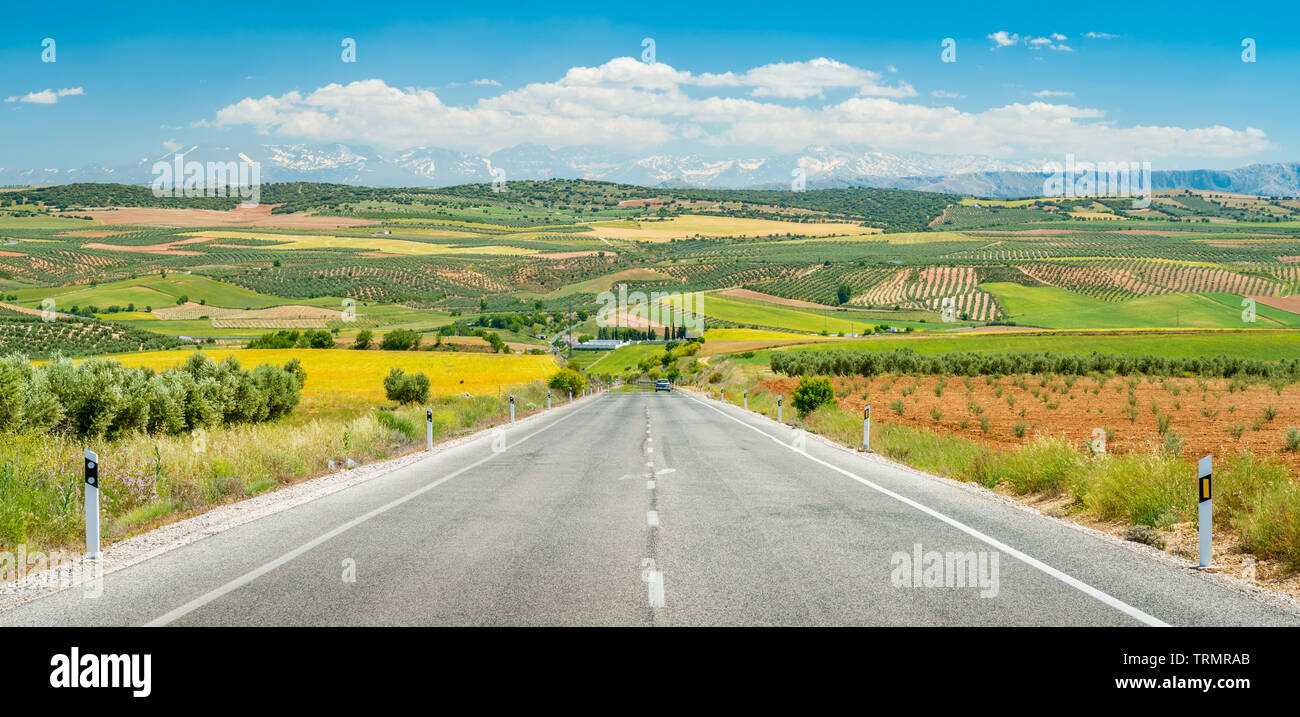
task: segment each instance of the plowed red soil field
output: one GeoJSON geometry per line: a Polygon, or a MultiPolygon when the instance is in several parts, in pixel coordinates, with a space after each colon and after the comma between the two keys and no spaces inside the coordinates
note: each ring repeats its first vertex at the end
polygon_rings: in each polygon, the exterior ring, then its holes
{"type": "MultiPolygon", "coordinates": [[[[1025,376],[1022,388],[1016,376],[988,380],[984,377],[919,377],[833,378],[839,406],[859,412],[869,400],[874,420],[904,424],[945,434],[955,434],[987,444],[1007,446],[1025,443],[1037,436],[1063,436],[1083,448],[1098,428],[1109,433],[1107,452],[1146,450],[1164,443],[1157,416],[1167,416],[1169,432],[1177,433],[1185,446],[1184,456],[1193,458],[1208,454],[1223,455],[1241,448],[1279,457],[1295,468],[1300,468],[1300,452],[1282,450],[1287,428],[1300,425],[1300,384],[1276,388],[1262,382],[1232,390],[1226,379],[1141,379],[1130,393],[1130,379],[1115,376],[1100,384],[1092,377],[1079,377],[1070,388],[1063,377],[1025,376]],[[890,407],[893,401],[902,401],[902,415],[890,407]],[[1025,424],[1022,438],[1015,435],[1016,424],[1025,424]],[[980,424],[981,416],[989,422],[987,433],[980,424]],[[1234,427],[1241,430],[1239,438],[1233,436],[1234,427]],[[936,387],[942,383],[941,395],[936,395],[936,387]],[[937,408],[938,419],[930,412],[937,408]]],[[[766,389],[789,397],[799,380],[780,378],[761,382],[766,389]]]]}

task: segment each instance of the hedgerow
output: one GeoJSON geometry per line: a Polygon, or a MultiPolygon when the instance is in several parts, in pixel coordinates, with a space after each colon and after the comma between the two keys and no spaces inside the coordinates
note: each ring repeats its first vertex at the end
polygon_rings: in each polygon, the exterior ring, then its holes
{"type": "Polygon", "coordinates": [[[921,375],[962,375],[966,376],[1032,374],[1084,375],[1095,374],[1222,377],[1252,377],[1300,381],[1300,359],[1268,361],[1225,355],[1190,357],[1175,357],[1102,353],[1076,354],[1049,352],[1025,353],[996,353],[952,352],[924,355],[906,348],[887,352],[810,351],[773,353],[769,364],[774,372],[791,376],[815,375],[869,376],[891,373],[921,375]]]}

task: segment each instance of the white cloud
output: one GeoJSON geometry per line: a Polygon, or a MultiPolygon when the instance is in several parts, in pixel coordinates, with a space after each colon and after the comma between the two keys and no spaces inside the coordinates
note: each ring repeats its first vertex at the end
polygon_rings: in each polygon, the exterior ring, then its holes
{"type": "Polygon", "coordinates": [[[1020,39],[1020,35],[1004,31],[998,31],[988,35],[987,38],[993,41],[995,45],[994,49],[1016,45],[1020,39]]]}
{"type": "Polygon", "coordinates": [[[1048,49],[1058,51],[1072,52],[1073,48],[1063,43],[1069,38],[1062,33],[1054,32],[1046,36],[1021,35],[1002,30],[986,36],[996,44],[989,49],[994,50],[1001,48],[1013,46],[1023,42],[1030,50],[1048,49]]]}
{"type": "Polygon", "coordinates": [[[967,95],[955,92],[940,90],[934,90],[930,93],[932,97],[941,98],[966,98],[967,95]]]}
{"type": "Polygon", "coordinates": [[[80,87],[73,88],[65,88],[57,90],[49,89],[31,92],[25,95],[7,97],[4,102],[18,102],[40,104],[55,104],[62,97],[84,95],[84,90],[80,87]]]}
{"type": "Polygon", "coordinates": [[[1049,49],[1050,50],[1071,52],[1074,50],[1060,41],[1067,39],[1066,36],[1059,33],[1053,33],[1048,37],[1026,37],[1026,43],[1031,50],[1049,49]]]}
{"type": "Polygon", "coordinates": [[[180,149],[182,145],[178,143],[173,139],[167,139],[162,144],[165,150],[169,152],[175,152],[176,150],[180,149]]]}
{"type": "Polygon", "coordinates": [[[478,86],[501,86],[501,83],[497,81],[492,79],[483,78],[481,79],[472,80],[471,85],[478,86]]]}
{"type": "Polygon", "coordinates": [[[1083,37],[1091,39],[1114,39],[1119,37],[1119,35],[1101,32],[1091,31],[1084,33],[1083,37]]]}
{"type": "Polygon", "coordinates": [[[1070,91],[1046,90],[1041,90],[1032,93],[1034,97],[1044,98],[1045,97],[1070,97],[1074,96],[1074,93],[1070,91]]]}
{"type": "MultiPolygon", "coordinates": [[[[248,126],[268,134],[317,141],[367,142],[387,149],[434,146],[487,153],[526,142],[558,147],[588,144],[642,150],[669,143],[688,143],[700,148],[759,147],[770,153],[792,152],[817,144],[868,145],[883,151],[916,151],[940,154],[982,154],[1010,158],[1037,158],[1065,155],[1143,159],[1244,157],[1272,148],[1263,132],[1252,128],[1151,126],[1120,127],[1108,119],[1105,110],[1039,101],[968,111],[908,102],[917,93],[908,84],[884,85],[876,73],[825,58],[805,62],[775,63],[740,72],[695,74],[660,63],[644,63],[632,58],[617,58],[596,67],[574,67],[555,81],[534,83],[464,104],[446,104],[433,90],[390,87],[381,78],[324,86],[315,90],[246,98],[220,109],[208,126],[248,126]],[[850,91],[850,97],[827,101],[823,92],[836,88],[850,91]]],[[[1060,91],[1044,90],[1037,97],[1067,96],[1060,91]]],[[[956,96],[936,89],[931,97],[956,96]]]]}

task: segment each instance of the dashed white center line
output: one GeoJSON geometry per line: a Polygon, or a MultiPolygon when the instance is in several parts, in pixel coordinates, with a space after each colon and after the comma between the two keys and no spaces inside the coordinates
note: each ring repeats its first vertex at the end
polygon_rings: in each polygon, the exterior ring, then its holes
{"type": "Polygon", "coordinates": [[[663,571],[654,571],[648,583],[648,598],[649,606],[653,608],[663,608],[665,605],[663,571]]]}
{"type": "Polygon", "coordinates": [[[655,488],[655,481],[653,480],[648,480],[646,485],[647,489],[652,490],[656,489],[655,488]]]}
{"type": "Polygon", "coordinates": [[[659,520],[659,516],[657,511],[652,510],[647,512],[647,517],[648,525],[652,527],[658,527],[660,523],[659,520]]]}
{"type": "Polygon", "coordinates": [[[642,580],[648,584],[648,598],[649,606],[653,608],[662,608],[665,604],[663,583],[664,585],[663,571],[659,570],[655,560],[651,558],[645,558],[642,562],[642,580]]]}

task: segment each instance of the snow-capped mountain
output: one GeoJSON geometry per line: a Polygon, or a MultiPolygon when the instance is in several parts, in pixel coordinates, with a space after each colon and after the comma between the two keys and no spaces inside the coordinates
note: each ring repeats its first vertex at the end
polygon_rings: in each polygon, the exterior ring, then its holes
{"type": "MultiPolygon", "coordinates": [[[[665,152],[642,156],[588,145],[556,149],[525,143],[485,155],[433,147],[416,147],[385,154],[365,145],[337,144],[286,144],[239,147],[218,144],[187,146],[119,168],[92,164],[76,168],[0,168],[0,185],[53,184],[88,182],[151,183],[156,162],[173,163],[177,153],[187,162],[259,162],[261,182],[303,181],[365,185],[433,187],[492,181],[494,170],[504,170],[507,181],[579,178],[654,187],[744,188],[789,188],[794,174],[801,170],[809,189],[854,186],[887,187],[990,196],[1030,196],[1042,191],[1042,161],[1009,161],[986,156],[880,152],[867,147],[812,146],[790,154],[665,152]]],[[[1300,162],[1249,166],[1232,170],[1154,171],[1153,189],[1188,188],[1290,196],[1300,195],[1300,162]]]]}

